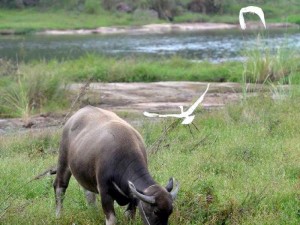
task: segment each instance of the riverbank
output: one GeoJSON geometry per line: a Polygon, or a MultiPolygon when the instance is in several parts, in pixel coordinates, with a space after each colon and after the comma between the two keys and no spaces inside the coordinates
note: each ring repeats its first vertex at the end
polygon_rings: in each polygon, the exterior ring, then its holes
{"type": "MultiPolygon", "coordinates": [[[[201,32],[217,30],[240,29],[240,24],[216,23],[163,23],[161,24],[152,24],[136,26],[118,26],[104,27],[100,27],[93,29],[48,29],[41,31],[35,31],[34,34],[43,35],[87,35],[94,34],[103,35],[126,34],[156,34],[178,32],[201,32]]],[[[300,25],[289,23],[267,23],[267,29],[273,29],[292,28],[299,29],[300,25]]],[[[0,31],[0,35],[19,35],[24,34],[27,32],[9,29],[5,29],[0,31]]],[[[247,30],[253,30],[264,29],[263,25],[260,23],[249,22],[251,23],[247,23],[247,30]]]]}
{"type": "MultiPolygon", "coordinates": [[[[1,8],[0,13],[1,17],[0,34],[5,35],[38,33],[49,34],[96,34],[137,33],[165,32],[184,31],[205,31],[215,29],[234,29],[239,28],[238,11],[237,8],[236,13],[215,15],[207,15],[199,13],[183,13],[181,16],[175,17],[171,24],[152,16],[148,17],[141,12],[140,14],[135,13],[131,14],[112,12],[106,11],[102,9],[98,13],[90,14],[74,10],[52,9],[44,10],[32,8],[19,10],[15,9],[5,9],[1,8]]],[[[295,26],[300,23],[300,19],[298,14],[292,13],[290,15],[274,16],[270,16],[266,13],[266,20],[267,26],[271,29],[281,27],[286,27],[295,26]]],[[[246,20],[249,29],[254,29],[261,28],[261,24],[255,16],[253,19],[246,20]]]]}
{"type": "MultiPolygon", "coordinates": [[[[133,26],[123,27],[101,27],[94,29],[89,29],[67,30],[48,30],[40,32],[37,32],[37,34],[48,35],[61,35],[98,34],[104,35],[117,34],[148,34],[159,33],[182,32],[193,32],[206,31],[217,30],[236,29],[240,29],[239,24],[214,23],[183,23],[179,24],[152,24],[141,26],[137,26],[131,27],[133,26]]],[[[293,28],[299,28],[299,26],[295,24],[285,23],[273,23],[268,25],[268,29],[293,28]]],[[[253,29],[251,30],[259,29],[263,29],[263,25],[259,23],[247,23],[247,29],[253,29]]]]}
{"type": "MultiPolygon", "coordinates": [[[[172,82],[168,81],[166,82],[155,82],[147,83],[143,82],[125,83],[90,83],[87,87],[85,83],[73,83],[68,85],[68,99],[72,100],[77,99],[75,106],[80,108],[86,105],[93,105],[107,110],[111,110],[125,116],[129,123],[138,123],[135,116],[140,117],[144,111],[160,113],[179,113],[179,106],[183,106],[186,111],[205,90],[207,86],[208,82],[172,82]],[[82,97],[78,99],[79,93],[85,93],[82,97]]],[[[293,86],[283,85],[271,86],[260,84],[244,84],[229,82],[211,82],[208,92],[205,96],[204,100],[198,108],[210,111],[216,109],[222,109],[229,105],[237,104],[242,100],[254,96],[261,95],[269,96],[275,101],[282,97],[286,97],[284,93],[293,92],[293,86]],[[281,92],[276,92],[276,90],[281,90],[281,92]]],[[[0,119],[0,135],[17,132],[36,131],[40,129],[59,128],[65,121],[66,115],[71,114],[70,109],[61,109],[57,112],[42,112],[31,115],[27,118],[4,118],[0,119]]],[[[161,119],[154,119],[156,122],[161,121],[161,119]]]]}
{"type": "MultiPolygon", "coordinates": [[[[121,113],[126,112],[133,115],[137,114],[140,115],[143,111],[176,113],[179,112],[178,106],[182,105],[186,108],[190,107],[194,100],[203,93],[208,83],[200,82],[158,82],[146,83],[140,82],[138,83],[92,83],[86,88],[85,95],[77,101],[77,105],[81,107],[88,104],[121,113]]],[[[63,123],[68,110],[61,110],[60,112],[40,113],[29,117],[26,122],[23,118],[0,119],[0,135],[13,132],[28,131],[27,127],[31,130],[45,129],[47,128],[60,127],[63,123]]],[[[206,96],[202,105],[205,109],[222,108],[227,104],[237,102],[242,96],[242,91],[243,87],[239,84],[226,82],[227,83],[211,83],[209,91],[206,96]]],[[[85,85],[84,83],[73,83],[68,86],[70,95],[69,99],[75,99],[80,91],[85,85]]],[[[250,89],[255,92],[268,90],[261,85],[249,85],[250,89]]],[[[132,123],[136,122],[131,118],[127,118],[132,123]]]]}
{"type": "Polygon", "coordinates": [[[243,83],[247,82],[256,83],[292,84],[299,84],[299,56],[289,52],[281,51],[274,55],[267,55],[268,61],[266,62],[259,52],[249,52],[249,56],[247,61],[243,63],[237,62],[226,62],[217,64],[206,62],[194,62],[180,57],[162,58],[159,61],[151,58],[136,58],[118,59],[111,57],[91,55],[87,55],[78,59],[61,61],[56,60],[46,61],[18,62],[17,65],[13,62],[1,60],[2,66],[0,72],[3,76],[0,79],[0,93],[3,97],[0,101],[0,116],[5,117],[28,117],[33,114],[40,112],[53,112],[61,109],[68,108],[72,99],[68,98],[68,85],[75,82],[80,82],[84,83],[88,81],[95,82],[144,82],[169,81],[189,81],[212,82],[234,82],[243,83]]]}

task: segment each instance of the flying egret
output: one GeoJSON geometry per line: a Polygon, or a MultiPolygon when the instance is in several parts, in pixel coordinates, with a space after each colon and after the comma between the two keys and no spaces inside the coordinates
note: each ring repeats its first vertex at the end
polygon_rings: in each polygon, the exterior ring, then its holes
{"type": "Polygon", "coordinates": [[[258,15],[263,24],[266,30],[265,17],[264,19],[264,14],[263,10],[259,7],[255,6],[249,6],[247,7],[241,8],[239,15],[239,20],[241,28],[244,30],[246,29],[246,23],[245,25],[244,15],[242,14],[247,13],[253,13],[258,15]]]}
{"type": "Polygon", "coordinates": [[[164,118],[169,117],[180,118],[184,119],[182,123],[183,124],[187,125],[191,123],[192,123],[193,119],[194,121],[195,115],[192,115],[194,111],[197,107],[203,100],[209,88],[210,84],[208,84],[206,90],[189,109],[185,111],[183,110],[183,106],[179,106],[181,113],[179,114],[164,114],[150,113],[145,111],[143,114],[147,117],[160,117],[164,118]]]}

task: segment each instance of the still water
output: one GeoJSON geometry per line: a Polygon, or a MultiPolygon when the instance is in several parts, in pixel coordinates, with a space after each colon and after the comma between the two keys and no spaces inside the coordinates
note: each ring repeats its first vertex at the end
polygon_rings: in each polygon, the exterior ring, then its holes
{"type": "Polygon", "coordinates": [[[196,32],[182,33],[156,34],[138,35],[111,35],[107,36],[95,35],[70,35],[66,36],[38,35],[14,36],[0,36],[0,58],[15,60],[23,60],[27,61],[34,60],[43,60],[56,59],[61,60],[79,57],[86,54],[93,54],[106,55],[120,57],[138,57],[142,56],[159,57],[167,57],[176,55],[193,60],[204,60],[216,62],[231,60],[242,60],[244,57],[244,50],[257,45],[268,47],[275,49],[281,47],[289,48],[300,52],[300,30],[284,30],[262,31],[255,31],[245,32],[238,30],[208,32],[194,33],[196,32]]]}

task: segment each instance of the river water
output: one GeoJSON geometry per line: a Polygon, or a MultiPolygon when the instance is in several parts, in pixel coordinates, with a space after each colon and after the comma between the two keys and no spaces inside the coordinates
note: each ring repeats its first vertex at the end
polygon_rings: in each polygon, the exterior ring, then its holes
{"type": "Polygon", "coordinates": [[[23,60],[27,61],[34,60],[43,60],[56,59],[60,60],[76,58],[86,54],[93,54],[106,55],[120,57],[127,57],[131,56],[136,57],[144,56],[157,57],[168,57],[176,55],[193,60],[203,60],[217,62],[231,60],[243,60],[245,49],[252,48],[257,45],[262,46],[269,47],[273,49],[285,47],[300,52],[300,30],[282,30],[264,31],[255,31],[245,32],[238,30],[215,31],[195,33],[196,32],[180,33],[136,35],[111,35],[107,36],[99,35],[42,35],[8,36],[0,36],[0,58],[15,60],[23,60]]]}

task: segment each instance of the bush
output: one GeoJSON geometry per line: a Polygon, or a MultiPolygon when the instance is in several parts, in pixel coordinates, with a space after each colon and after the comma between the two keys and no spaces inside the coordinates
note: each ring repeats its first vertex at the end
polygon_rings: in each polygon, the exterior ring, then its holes
{"type": "Polygon", "coordinates": [[[6,117],[21,117],[26,120],[27,120],[32,113],[36,113],[42,111],[50,105],[60,105],[62,106],[66,104],[65,99],[65,91],[62,80],[56,73],[49,71],[44,71],[38,67],[28,67],[22,68],[22,64],[21,67],[16,74],[11,75],[11,82],[6,82],[7,86],[1,88],[0,93],[1,97],[0,102],[0,115],[6,117]]]}
{"type": "Polygon", "coordinates": [[[86,0],[85,2],[84,9],[85,7],[85,12],[89,14],[97,14],[99,11],[99,6],[100,6],[98,1],[96,0],[86,0]]]}
{"type": "Polygon", "coordinates": [[[24,7],[23,0],[0,0],[0,5],[1,7],[14,8],[22,8],[24,7]]]}
{"type": "Polygon", "coordinates": [[[223,0],[192,0],[187,6],[188,10],[189,10],[193,12],[200,12],[204,14],[213,14],[222,11],[223,0]]]}
{"type": "Polygon", "coordinates": [[[295,52],[291,50],[286,46],[282,46],[274,50],[267,47],[264,47],[260,41],[258,41],[257,46],[246,52],[246,56],[248,59],[244,64],[244,79],[246,82],[259,83],[264,83],[269,82],[280,81],[284,83],[291,78],[296,74],[300,67],[298,59],[299,59],[299,55],[295,52]]]}

